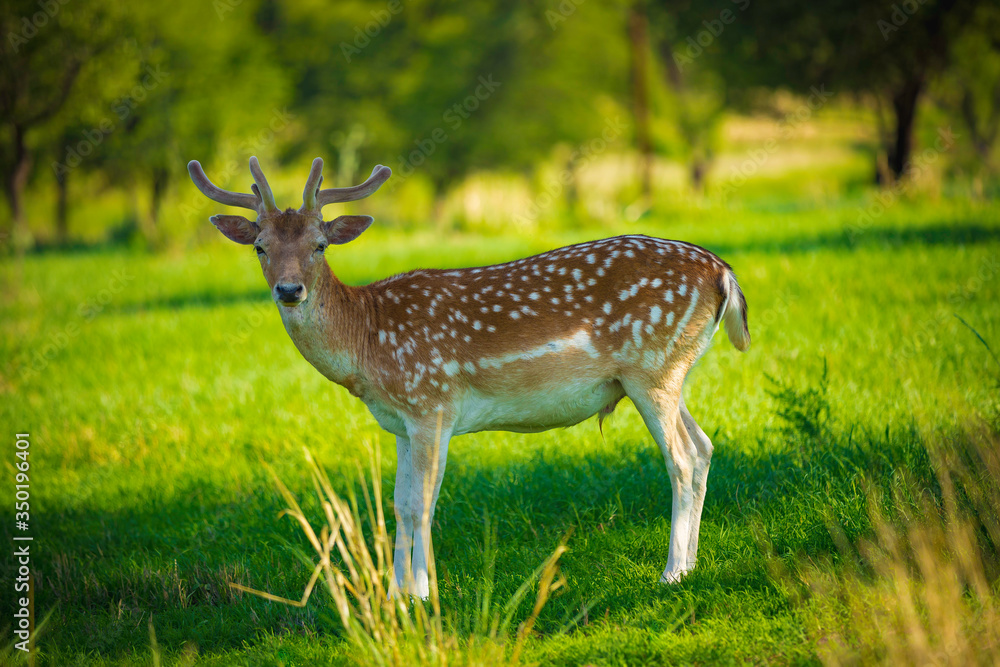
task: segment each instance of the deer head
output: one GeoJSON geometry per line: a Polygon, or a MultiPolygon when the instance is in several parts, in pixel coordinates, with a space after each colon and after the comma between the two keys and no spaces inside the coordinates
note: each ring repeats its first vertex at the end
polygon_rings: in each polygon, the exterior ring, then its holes
{"type": "Polygon", "coordinates": [[[217,203],[251,209],[257,213],[256,221],[237,215],[214,215],[209,219],[226,237],[237,243],[254,246],[275,302],[281,306],[290,308],[297,306],[306,300],[325,266],[324,252],[329,244],[340,245],[352,241],[369,227],[374,218],[366,215],[343,215],[329,221],[322,220],[322,209],[324,205],[359,200],[373,194],[392,174],[388,167],[377,165],[364,183],[353,187],[321,189],[323,160],[317,157],[313,162],[303,194],[303,205],[297,210],[290,208],[283,211],[277,207],[273,195],[256,157],[250,157],[249,164],[254,183],[251,187],[253,194],[232,192],[217,187],[207,177],[199,162],[195,160],[189,162],[188,169],[194,183],[203,194],[217,203]]]}

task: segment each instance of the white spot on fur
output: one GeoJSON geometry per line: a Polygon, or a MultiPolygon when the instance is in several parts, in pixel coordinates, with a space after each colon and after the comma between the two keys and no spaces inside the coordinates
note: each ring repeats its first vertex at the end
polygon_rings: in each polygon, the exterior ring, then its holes
{"type": "Polygon", "coordinates": [[[642,321],[637,319],[632,323],[632,334],[633,340],[637,348],[642,346],[642,337],[641,333],[642,321]]]}

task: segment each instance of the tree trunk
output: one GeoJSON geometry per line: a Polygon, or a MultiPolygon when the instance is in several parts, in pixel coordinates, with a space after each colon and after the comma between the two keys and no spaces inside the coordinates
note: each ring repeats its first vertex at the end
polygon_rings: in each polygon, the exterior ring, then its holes
{"type": "Polygon", "coordinates": [[[153,227],[158,227],[158,219],[163,197],[166,191],[169,180],[169,172],[163,168],[155,168],[153,171],[151,197],[149,212],[149,219],[153,227]]]}
{"type": "Polygon", "coordinates": [[[995,111],[985,119],[980,119],[979,115],[976,110],[976,101],[967,81],[962,81],[963,96],[960,105],[961,115],[969,133],[971,142],[979,158],[980,166],[989,169],[990,157],[1000,126],[1000,96],[1000,82],[995,83],[990,108],[995,111]]]}
{"type": "Polygon", "coordinates": [[[695,193],[700,194],[704,193],[704,181],[707,169],[706,160],[697,156],[692,158],[690,169],[692,188],[695,193]]]}
{"type": "Polygon", "coordinates": [[[636,145],[639,155],[639,173],[644,206],[649,206],[651,199],[652,146],[650,138],[647,71],[648,67],[648,45],[647,20],[641,0],[630,7],[628,22],[629,39],[631,50],[631,76],[633,111],[636,130],[636,145]]]}
{"type": "Polygon", "coordinates": [[[25,138],[25,129],[16,125],[13,128],[13,158],[9,164],[10,168],[4,183],[5,191],[11,211],[12,217],[11,242],[20,255],[31,244],[33,240],[27,227],[27,221],[23,206],[23,196],[32,164],[32,157],[26,145],[25,138]]]}
{"type": "Polygon", "coordinates": [[[56,173],[57,196],[55,213],[56,223],[57,239],[58,243],[65,245],[69,240],[68,217],[68,172],[56,173]]]}
{"type": "Polygon", "coordinates": [[[913,75],[893,94],[892,105],[896,123],[894,140],[888,156],[889,168],[896,179],[903,177],[908,169],[913,146],[913,134],[918,100],[922,91],[924,82],[922,77],[918,75],[913,75]]]}
{"type": "Polygon", "coordinates": [[[163,229],[159,226],[159,213],[169,180],[169,172],[161,167],[153,167],[150,174],[150,188],[149,193],[150,197],[147,207],[142,209],[140,199],[136,200],[137,219],[139,220],[141,232],[149,249],[154,250],[159,250],[165,245],[166,239],[163,229]]]}

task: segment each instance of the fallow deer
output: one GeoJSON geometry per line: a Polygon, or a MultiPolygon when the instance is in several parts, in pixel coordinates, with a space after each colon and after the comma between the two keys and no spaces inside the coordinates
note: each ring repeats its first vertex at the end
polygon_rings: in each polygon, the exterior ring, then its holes
{"type": "Polygon", "coordinates": [[[326,205],[358,200],[373,194],[392,173],[379,165],[365,182],[354,187],[321,189],[323,160],[314,159],[300,209],[279,210],[256,158],[251,157],[252,194],[225,191],[212,184],[196,160],[187,165],[195,185],[212,201],[256,211],[256,220],[234,215],[215,215],[210,220],[229,240],[254,246],[285,327],[299,351],[319,372],[363,401],[381,427],[396,436],[398,460],[394,500],[397,525],[393,573],[400,589],[425,598],[428,594],[429,516],[433,518],[451,437],[465,433],[494,430],[533,432],[574,425],[596,414],[607,415],[626,395],[634,404],[664,456],[672,487],[671,529],[667,564],[660,581],[676,582],[694,567],[703,505],[713,445],[686,408],[681,391],[686,374],[707,348],[722,321],[733,345],[742,352],[750,345],[745,298],[729,265],[708,250],[683,242],[631,235],[577,244],[504,264],[474,268],[410,271],[364,286],[348,286],[337,279],[325,260],[325,249],[355,240],[373,221],[368,215],[343,215],[325,222],[320,211],[326,205]]]}

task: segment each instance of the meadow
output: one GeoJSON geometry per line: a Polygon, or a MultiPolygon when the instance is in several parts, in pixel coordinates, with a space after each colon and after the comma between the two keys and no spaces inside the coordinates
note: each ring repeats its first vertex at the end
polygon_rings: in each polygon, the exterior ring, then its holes
{"type": "MultiPolygon", "coordinates": [[[[876,533],[872,503],[902,512],[923,493],[943,497],[932,454],[939,444],[982,436],[995,447],[1000,426],[1000,366],[962,318],[998,351],[1000,335],[1000,205],[945,195],[901,199],[881,210],[872,193],[858,192],[820,203],[688,206],[612,226],[557,227],[523,235],[374,228],[353,244],[327,251],[328,262],[344,281],[357,284],[416,267],[470,266],[507,260],[583,240],[630,232],[682,239],[708,247],[733,265],[747,298],[753,345],[746,355],[733,350],[722,332],[687,380],[686,404],[715,444],[697,569],[678,586],[658,586],[669,543],[670,491],[662,458],[627,400],[598,430],[597,420],[537,435],[482,433],[454,439],[435,524],[435,545],[444,618],[460,637],[488,577],[496,600],[506,600],[564,539],[568,550],[559,563],[567,584],[543,608],[522,659],[537,664],[817,663],[831,650],[831,636],[862,622],[841,598],[809,595],[802,573],[815,570],[834,577],[849,571],[844,548],[876,533]]],[[[295,523],[278,515],[285,506],[268,468],[318,517],[303,449],[310,450],[342,493],[356,487],[370,444],[380,442],[383,499],[390,508],[396,457],[392,441],[348,392],[327,382],[299,356],[282,327],[252,251],[215,240],[195,248],[152,255],[110,245],[38,252],[2,263],[0,413],[5,433],[31,432],[36,615],[50,617],[39,636],[37,664],[312,665],[363,662],[346,641],[329,596],[320,588],[302,610],[233,591],[230,581],[297,600],[313,568],[307,541],[295,523]]],[[[13,602],[2,596],[0,627],[9,626],[13,602]]],[[[12,581],[12,559],[0,559],[1,579],[12,581]]],[[[14,528],[5,520],[0,532],[8,545],[14,528]]],[[[528,600],[516,612],[521,620],[531,612],[528,600]]]]}

